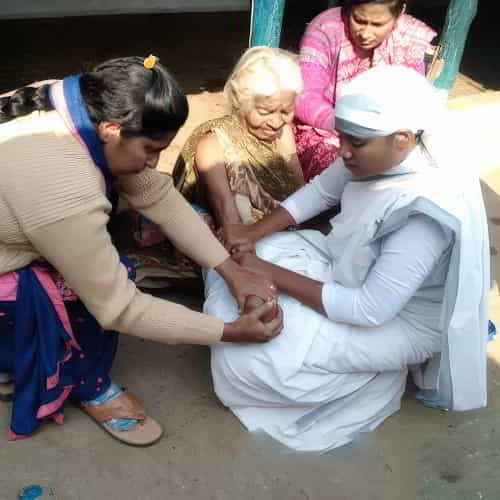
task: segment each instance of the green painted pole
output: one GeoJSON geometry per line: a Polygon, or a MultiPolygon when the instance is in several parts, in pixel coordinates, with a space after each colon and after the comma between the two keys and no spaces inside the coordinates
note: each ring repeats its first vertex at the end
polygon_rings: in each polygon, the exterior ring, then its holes
{"type": "Polygon", "coordinates": [[[459,69],[470,26],[477,13],[478,0],[451,0],[447,13],[442,33],[437,55],[437,62],[442,61],[442,68],[434,82],[435,87],[443,89],[449,89],[454,85],[459,69]]]}
{"type": "Polygon", "coordinates": [[[252,0],[252,6],[251,25],[250,46],[265,45],[273,47],[279,47],[284,9],[285,4],[285,0],[252,0]]]}

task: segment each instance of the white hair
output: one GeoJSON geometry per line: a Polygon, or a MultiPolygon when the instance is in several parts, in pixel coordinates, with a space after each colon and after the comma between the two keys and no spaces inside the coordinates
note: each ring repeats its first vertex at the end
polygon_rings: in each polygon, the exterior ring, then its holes
{"type": "Polygon", "coordinates": [[[269,97],[282,90],[292,91],[298,94],[302,91],[303,85],[297,55],[281,49],[264,46],[258,46],[246,50],[239,60],[224,87],[224,94],[233,111],[244,112],[252,106],[256,96],[269,97]]]}

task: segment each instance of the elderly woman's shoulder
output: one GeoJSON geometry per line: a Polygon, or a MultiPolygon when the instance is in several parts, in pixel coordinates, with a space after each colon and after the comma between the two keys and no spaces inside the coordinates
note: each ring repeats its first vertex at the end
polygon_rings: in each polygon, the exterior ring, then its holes
{"type": "Polygon", "coordinates": [[[223,149],[218,140],[214,131],[209,131],[201,136],[198,141],[196,148],[195,159],[198,169],[202,170],[206,170],[224,161],[223,149]]]}

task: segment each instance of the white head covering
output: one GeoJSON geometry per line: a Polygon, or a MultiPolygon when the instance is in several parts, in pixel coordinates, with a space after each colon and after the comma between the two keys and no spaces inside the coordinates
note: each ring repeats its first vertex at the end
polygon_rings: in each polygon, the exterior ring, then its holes
{"type": "Polygon", "coordinates": [[[355,78],[344,87],[335,107],[335,125],[338,130],[355,137],[365,138],[390,135],[399,130],[408,129],[415,133],[426,130],[435,122],[436,114],[442,106],[436,91],[425,78],[414,70],[403,66],[393,66],[379,65],[363,73],[355,78]]]}

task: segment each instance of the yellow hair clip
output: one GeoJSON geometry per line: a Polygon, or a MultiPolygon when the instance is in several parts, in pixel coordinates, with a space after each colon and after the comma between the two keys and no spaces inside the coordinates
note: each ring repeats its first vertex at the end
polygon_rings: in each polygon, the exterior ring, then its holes
{"type": "Polygon", "coordinates": [[[151,55],[146,58],[145,58],[143,62],[143,66],[147,69],[153,69],[156,65],[156,64],[159,60],[159,58],[157,56],[151,55]]]}

